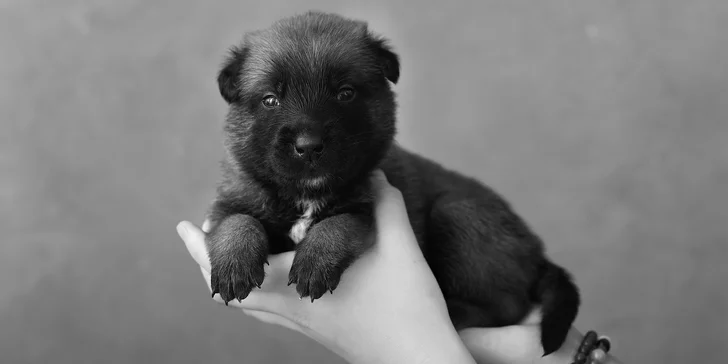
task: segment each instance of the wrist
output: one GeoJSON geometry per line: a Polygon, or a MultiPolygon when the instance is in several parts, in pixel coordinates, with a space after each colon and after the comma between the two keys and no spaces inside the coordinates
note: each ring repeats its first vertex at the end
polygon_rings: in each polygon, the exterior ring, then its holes
{"type": "MultiPolygon", "coordinates": [[[[566,340],[559,350],[551,355],[544,357],[543,364],[570,364],[574,362],[574,359],[581,345],[585,336],[575,329],[573,327],[568,335],[566,340]]],[[[604,364],[622,364],[618,359],[607,352],[605,358],[599,363],[604,364]]]]}
{"type": "Polygon", "coordinates": [[[450,321],[449,316],[442,319],[438,317],[427,320],[420,319],[410,325],[405,339],[404,332],[395,338],[396,341],[401,341],[404,345],[402,348],[407,360],[398,361],[397,363],[409,362],[416,363],[432,363],[475,364],[475,360],[469,352],[450,321]]]}
{"type": "Polygon", "coordinates": [[[366,353],[359,353],[348,361],[354,364],[387,363],[395,364],[406,363],[428,364],[433,363],[474,364],[476,363],[462,342],[456,334],[451,334],[442,326],[436,327],[419,325],[412,330],[402,331],[389,335],[383,335],[380,343],[373,346],[371,350],[366,353]]]}
{"type": "Polygon", "coordinates": [[[460,338],[447,315],[433,314],[431,310],[422,310],[421,306],[417,310],[409,310],[398,314],[396,322],[378,323],[374,329],[375,335],[361,335],[362,340],[366,337],[366,342],[361,342],[356,345],[348,345],[354,350],[347,350],[346,354],[342,355],[347,361],[354,364],[389,363],[395,364],[404,363],[459,363],[475,364],[475,361],[460,338]]]}

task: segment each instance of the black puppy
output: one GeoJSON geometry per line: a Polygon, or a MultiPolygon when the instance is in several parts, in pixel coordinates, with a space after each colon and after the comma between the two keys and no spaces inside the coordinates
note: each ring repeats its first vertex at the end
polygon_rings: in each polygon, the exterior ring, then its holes
{"type": "Polygon", "coordinates": [[[560,348],[577,314],[580,301],[578,290],[566,271],[546,259],[542,242],[498,194],[482,184],[400,148],[394,143],[396,102],[389,84],[399,81],[399,59],[385,41],[369,32],[366,23],[331,14],[311,12],[278,21],[269,29],[248,33],[241,45],[233,48],[218,76],[220,94],[230,105],[225,127],[227,157],[223,162],[223,178],[209,215],[212,223],[207,245],[211,261],[213,294],[218,292],[225,301],[245,298],[255,286],[262,285],[267,255],[296,250],[289,278],[301,296],[316,299],[336,288],[343,272],[368,246],[365,237],[373,228],[373,199],[368,177],[374,168],[382,168],[391,183],[403,193],[411,223],[426,258],[446,298],[450,316],[456,328],[504,326],[519,323],[536,303],[542,306],[542,344],[546,355],[560,348]]]}

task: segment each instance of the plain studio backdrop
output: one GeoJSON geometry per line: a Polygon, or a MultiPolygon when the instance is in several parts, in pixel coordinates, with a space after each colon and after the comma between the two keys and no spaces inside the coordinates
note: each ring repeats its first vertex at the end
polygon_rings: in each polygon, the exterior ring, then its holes
{"type": "Polygon", "coordinates": [[[218,161],[222,156],[221,127],[226,107],[214,81],[225,50],[249,30],[265,27],[278,18],[314,8],[368,20],[372,29],[390,38],[402,60],[402,82],[395,87],[399,102],[399,141],[406,147],[486,182],[504,195],[545,240],[550,256],[574,274],[584,296],[577,325],[582,331],[594,328],[613,337],[615,353],[628,363],[717,362],[724,358],[728,324],[728,242],[728,2],[721,0],[569,0],[403,1],[344,3],[337,1],[164,1],[0,0],[0,228],[0,363],[342,363],[338,357],[301,335],[248,318],[212,301],[199,271],[174,229],[182,218],[200,223],[218,181],[218,161]]]}

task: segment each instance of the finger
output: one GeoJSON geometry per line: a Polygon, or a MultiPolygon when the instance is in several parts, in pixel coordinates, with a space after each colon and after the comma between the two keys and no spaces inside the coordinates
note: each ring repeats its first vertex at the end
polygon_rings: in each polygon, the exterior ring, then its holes
{"type": "Polygon", "coordinates": [[[388,229],[393,227],[397,228],[405,222],[409,223],[406,207],[401,191],[400,191],[389,183],[387,178],[381,170],[375,170],[372,174],[372,184],[375,195],[375,213],[377,221],[378,229],[388,229]]]}
{"type": "Polygon", "coordinates": [[[210,222],[209,218],[206,218],[201,227],[202,231],[205,233],[209,233],[210,231],[210,226],[211,222],[210,222]]]}
{"type": "Polygon", "coordinates": [[[377,169],[372,172],[371,177],[372,184],[375,193],[378,200],[387,200],[391,199],[393,203],[401,202],[401,192],[395,187],[390,184],[388,179],[384,173],[381,169],[377,169]]]}
{"type": "Polygon", "coordinates": [[[211,276],[209,272],[202,267],[200,265],[200,270],[205,280],[209,290],[212,292],[211,281],[211,276]]]}
{"type": "Polygon", "coordinates": [[[410,223],[402,193],[388,182],[387,178],[381,170],[376,170],[372,175],[372,183],[376,197],[375,206],[376,235],[378,248],[387,250],[394,249],[399,252],[396,255],[415,250],[419,250],[415,236],[410,223]]]}
{"type": "Polygon", "coordinates": [[[273,313],[262,311],[243,309],[244,313],[263,322],[270,324],[277,325],[290,329],[294,331],[301,332],[301,328],[297,325],[291,321],[283,317],[273,313]]]}
{"type": "Polygon", "coordinates": [[[186,246],[190,254],[198,264],[209,272],[211,268],[205,244],[205,234],[193,224],[187,221],[182,221],[177,226],[177,230],[179,235],[185,243],[186,246]]]}

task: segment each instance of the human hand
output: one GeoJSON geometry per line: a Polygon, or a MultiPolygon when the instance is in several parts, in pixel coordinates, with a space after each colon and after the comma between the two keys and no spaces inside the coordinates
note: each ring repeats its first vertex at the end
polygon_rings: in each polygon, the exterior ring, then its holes
{"type": "Polygon", "coordinates": [[[571,330],[564,343],[560,349],[546,357],[542,357],[543,353],[540,334],[540,312],[535,310],[518,325],[492,328],[468,328],[459,332],[461,338],[478,363],[500,364],[539,363],[555,363],[562,364],[571,363],[574,355],[579,345],[582,336],[575,329],[571,330]]]}
{"type": "MultiPolygon", "coordinates": [[[[245,300],[228,302],[233,307],[241,308],[243,312],[264,322],[279,325],[305,334],[351,362],[417,362],[416,357],[427,358],[434,362],[472,362],[472,358],[463,351],[463,343],[478,363],[498,364],[503,363],[570,363],[582,337],[578,330],[572,329],[561,349],[546,357],[542,357],[538,310],[534,312],[519,325],[495,328],[471,328],[460,331],[458,341],[449,318],[442,294],[418,246],[409,222],[400,192],[390,185],[379,171],[374,179],[377,195],[377,233],[371,237],[377,239],[372,249],[355,262],[345,271],[340,284],[334,294],[327,294],[315,302],[300,300],[294,286],[288,286],[288,273],[293,260],[293,252],[270,256],[265,279],[260,290],[253,290],[245,300]],[[438,354],[446,359],[435,360],[438,354]]],[[[210,266],[204,241],[208,228],[207,220],[201,230],[187,221],[178,224],[178,230],[190,253],[198,263],[209,288],[210,284],[210,266]]],[[[223,302],[218,294],[213,297],[219,303],[223,302]]],[[[615,358],[610,357],[608,363],[618,363],[615,358]]]]}
{"type": "MultiPolygon", "coordinates": [[[[344,272],[339,285],[334,294],[326,294],[314,302],[301,300],[294,287],[288,285],[288,274],[295,255],[291,252],[270,256],[265,279],[260,289],[253,290],[248,297],[239,302],[235,300],[227,303],[264,322],[280,325],[305,334],[351,362],[383,362],[387,363],[422,362],[472,363],[473,360],[452,326],[441,291],[419,248],[409,221],[401,193],[389,184],[381,171],[377,171],[373,179],[377,200],[375,210],[377,230],[370,238],[376,239],[376,243],[344,272]]],[[[178,225],[178,230],[190,253],[199,265],[209,288],[210,284],[210,265],[204,241],[208,223],[204,224],[202,230],[185,220],[178,225]]],[[[214,299],[222,304],[220,296],[215,294],[214,299]]]]}

